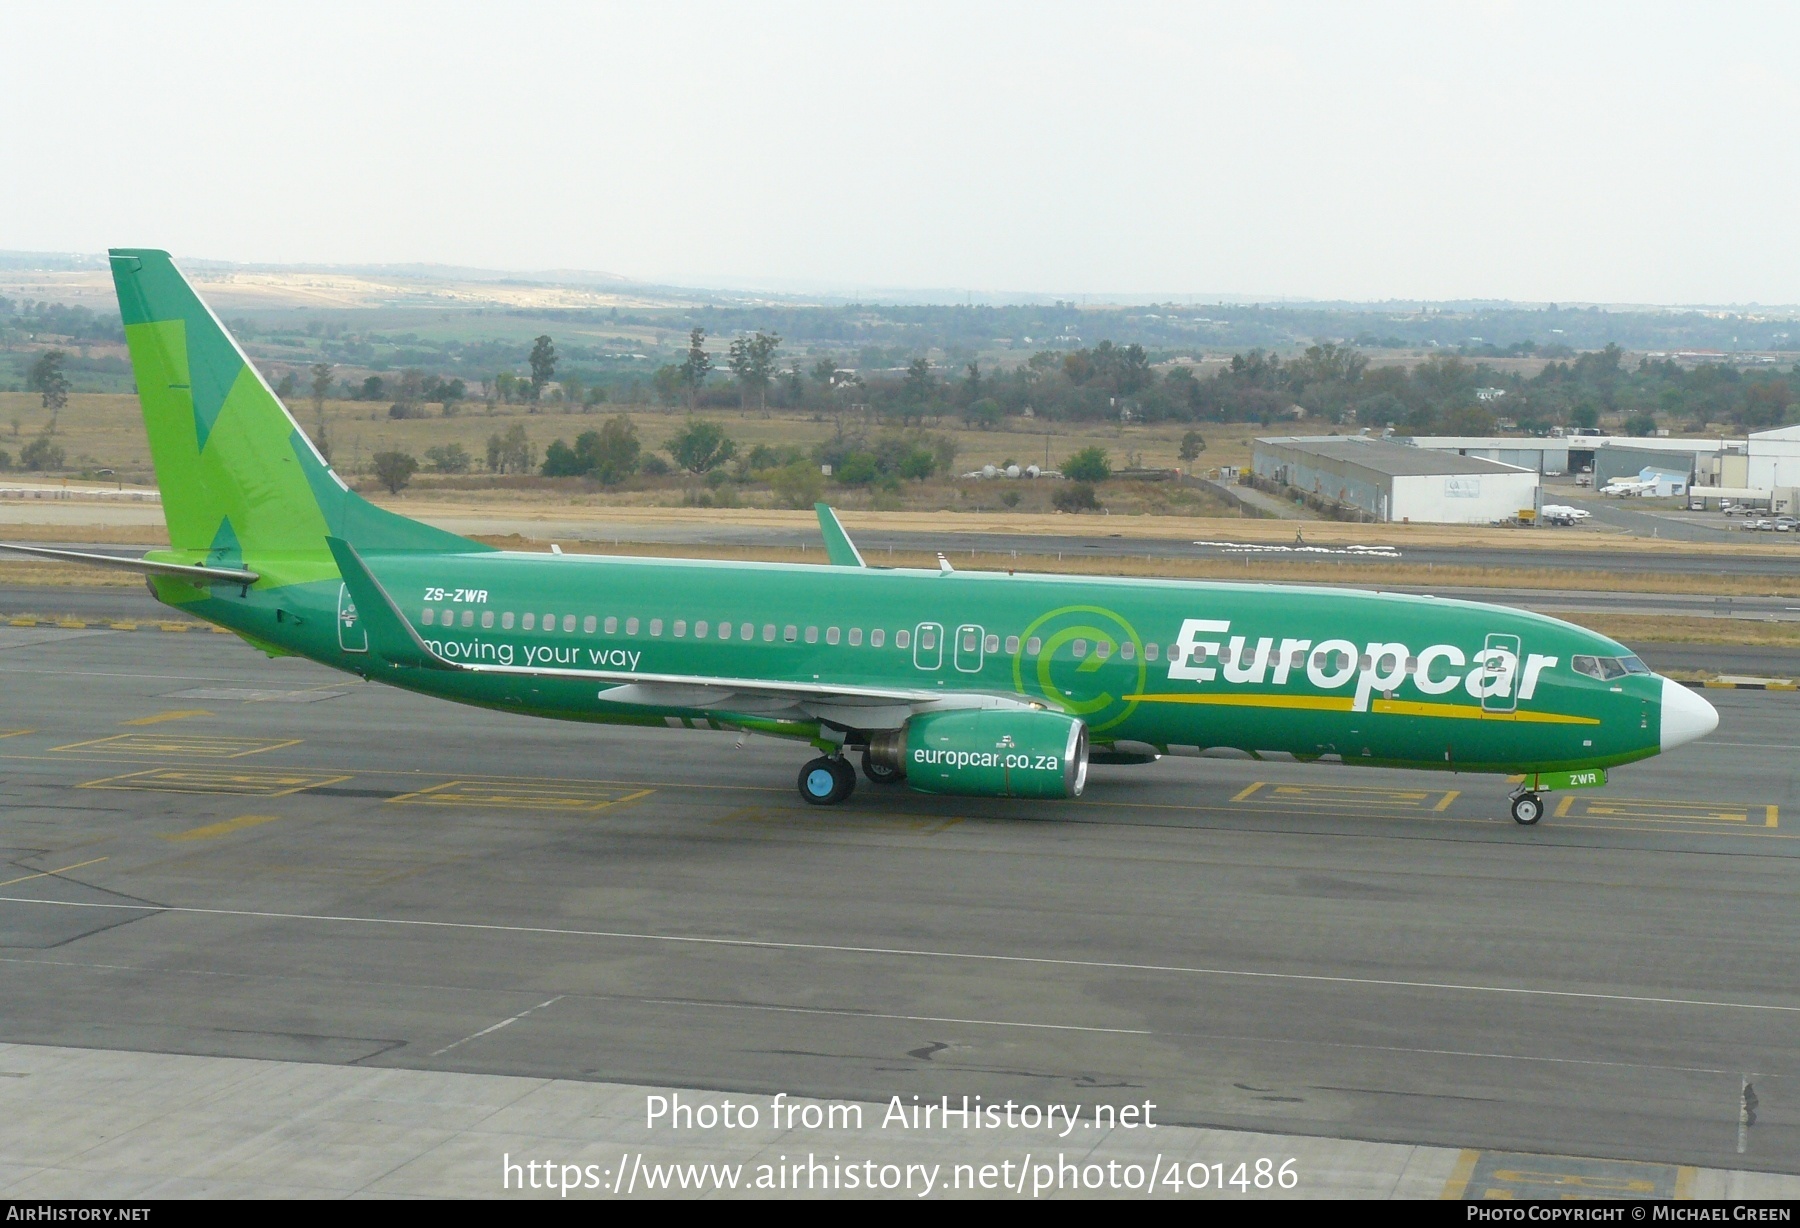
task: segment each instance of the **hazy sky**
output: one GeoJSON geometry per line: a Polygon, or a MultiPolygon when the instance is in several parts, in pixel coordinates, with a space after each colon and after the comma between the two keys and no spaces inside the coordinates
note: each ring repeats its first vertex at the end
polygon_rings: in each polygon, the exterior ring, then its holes
{"type": "Polygon", "coordinates": [[[162,246],[182,255],[254,262],[436,262],[522,269],[587,268],[688,285],[962,288],[1003,291],[1675,302],[1800,302],[1800,6],[1741,4],[924,4],[328,4],[0,4],[0,249],[97,251],[109,245],[162,246]]]}

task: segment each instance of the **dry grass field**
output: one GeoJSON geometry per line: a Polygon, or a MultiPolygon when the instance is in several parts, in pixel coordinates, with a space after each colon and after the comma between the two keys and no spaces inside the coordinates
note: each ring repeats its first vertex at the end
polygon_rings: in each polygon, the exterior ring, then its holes
{"type": "MultiPolygon", "coordinates": [[[[489,436],[522,424],[539,457],[554,438],[570,442],[583,431],[597,428],[604,417],[624,411],[632,420],[646,451],[658,451],[687,420],[685,410],[601,405],[591,413],[548,406],[534,413],[521,406],[469,405],[456,415],[399,420],[388,418],[388,402],[326,401],[325,420],[335,465],[348,476],[367,477],[372,454],[394,448],[424,459],[427,449],[458,443],[482,466],[489,436]]],[[[959,472],[1005,462],[1058,466],[1072,453],[1091,445],[1105,448],[1118,468],[1135,456],[1147,467],[1175,467],[1186,424],[1050,424],[1015,418],[999,431],[970,431],[957,419],[927,420],[924,429],[956,439],[959,472]]],[[[133,395],[75,394],[58,418],[56,442],[66,450],[70,471],[111,469],[127,481],[149,482],[150,459],[137,399],[133,395]]],[[[873,436],[897,427],[853,411],[831,417],[786,411],[708,411],[702,415],[722,425],[744,454],[757,445],[811,447],[842,431],[873,436]]],[[[49,419],[36,394],[0,392],[0,446],[14,455],[43,429],[49,419]]],[[[1209,445],[1194,467],[1249,464],[1253,436],[1293,428],[1264,428],[1248,424],[1204,424],[1199,429],[1209,445]]],[[[606,500],[623,503],[680,500],[682,485],[607,493],[606,500]]],[[[293,415],[311,432],[317,419],[310,399],[292,402],[293,415]]],[[[433,478],[424,472],[415,480],[424,488],[433,478]]]]}

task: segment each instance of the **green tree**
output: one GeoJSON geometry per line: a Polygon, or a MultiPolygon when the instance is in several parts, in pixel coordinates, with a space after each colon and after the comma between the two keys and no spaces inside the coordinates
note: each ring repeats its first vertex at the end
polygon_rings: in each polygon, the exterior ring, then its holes
{"type": "Polygon", "coordinates": [[[1059,488],[1052,495],[1052,504],[1057,510],[1069,513],[1098,510],[1100,506],[1094,486],[1087,482],[1075,482],[1059,488]]]}
{"type": "Polygon", "coordinates": [[[20,464],[25,470],[34,471],[59,470],[63,468],[65,461],[65,450],[54,443],[47,432],[22,448],[20,456],[20,464]]]}
{"type": "Polygon", "coordinates": [[[900,396],[903,407],[911,412],[908,416],[922,416],[926,407],[936,398],[937,381],[926,358],[918,357],[910,363],[903,381],[900,396]]]}
{"type": "Polygon", "coordinates": [[[316,423],[315,447],[329,465],[331,458],[331,447],[328,439],[324,409],[324,402],[331,389],[333,364],[321,362],[311,366],[311,391],[316,423]]]}
{"type": "Polygon", "coordinates": [[[371,374],[365,378],[362,384],[359,399],[370,401],[383,399],[385,388],[385,383],[381,375],[371,374]]]}
{"type": "Polygon", "coordinates": [[[833,476],[840,484],[848,486],[866,486],[872,484],[880,475],[877,459],[872,453],[860,450],[852,452],[835,468],[833,476]]]}
{"type": "Polygon", "coordinates": [[[972,405],[983,398],[984,384],[978,361],[972,361],[967,364],[965,376],[962,385],[962,400],[964,405],[972,405]]]}
{"type": "Polygon", "coordinates": [[[692,419],[666,444],[666,449],[680,467],[694,474],[702,474],[730,460],[736,454],[736,445],[719,425],[706,420],[692,419]]]}
{"type": "Polygon", "coordinates": [[[1633,415],[1624,422],[1624,429],[1628,435],[1640,437],[1653,435],[1657,429],[1655,415],[1646,412],[1633,415]]]}
{"type": "Polygon", "coordinates": [[[1205,440],[1198,431],[1189,430],[1183,435],[1179,450],[1179,459],[1186,462],[1191,462],[1197,459],[1201,452],[1205,451],[1207,445],[1205,440]]]}
{"type": "Polygon", "coordinates": [[[553,378],[557,362],[557,357],[552,339],[547,335],[541,335],[536,338],[528,360],[531,371],[530,384],[530,400],[535,405],[540,399],[543,389],[553,378]]]}
{"type": "Polygon", "coordinates": [[[638,471],[640,462],[641,444],[634,425],[628,417],[621,414],[608,419],[597,432],[585,432],[577,441],[576,448],[588,465],[588,472],[604,486],[615,485],[626,480],[638,471]]]}
{"type": "Polygon", "coordinates": [[[821,394],[829,394],[838,384],[838,366],[836,358],[828,355],[817,360],[810,371],[811,378],[819,385],[821,394]]]}
{"type": "Polygon", "coordinates": [[[410,454],[396,449],[375,453],[372,459],[376,478],[392,494],[397,494],[408,485],[419,467],[419,462],[410,454]]]}
{"type": "Polygon", "coordinates": [[[547,446],[541,472],[544,477],[566,477],[579,476],[586,472],[582,459],[575,450],[559,438],[547,446]]]}
{"type": "Polygon", "coordinates": [[[759,331],[748,337],[740,336],[732,341],[729,348],[728,363],[740,387],[740,404],[747,405],[748,396],[753,393],[758,397],[759,409],[766,409],[766,393],[775,369],[775,357],[782,339],[778,334],[767,334],[759,331]]]}
{"type": "Polygon", "coordinates": [[[278,398],[285,402],[292,397],[297,387],[297,377],[294,371],[290,369],[285,372],[273,390],[278,398]]]}
{"type": "Polygon", "coordinates": [[[704,346],[706,332],[703,328],[695,327],[690,330],[688,349],[683,361],[677,368],[679,387],[683,390],[690,412],[696,407],[698,395],[714,365],[711,356],[704,346]]]}
{"type": "Polygon", "coordinates": [[[487,465],[490,472],[497,474],[528,472],[533,466],[532,450],[524,426],[515,424],[503,435],[497,432],[491,435],[487,443],[487,465]]]}
{"type": "Polygon", "coordinates": [[[1584,402],[1573,409],[1569,415],[1569,420],[1572,425],[1578,428],[1589,429],[1595,428],[1598,424],[1598,410],[1590,403],[1584,402]]]}
{"type": "Polygon", "coordinates": [[[1068,478],[1078,483],[1095,483],[1103,481],[1112,476],[1107,451],[1097,446],[1090,446],[1069,457],[1062,466],[1062,473],[1068,478]]]}
{"type": "Polygon", "coordinates": [[[473,458],[459,442],[446,445],[433,447],[427,450],[426,457],[436,472],[443,474],[466,474],[473,465],[473,458]]]}
{"type": "Polygon", "coordinates": [[[42,353],[29,370],[27,382],[27,389],[41,394],[43,408],[50,410],[54,415],[66,406],[70,383],[63,371],[66,353],[59,349],[51,349],[42,353]]]}
{"type": "Polygon", "coordinates": [[[806,459],[797,459],[769,472],[767,476],[768,484],[778,500],[785,506],[796,509],[809,509],[819,500],[824,490],[824,479],[817,466],[806,459]]]}
{"type": "Polygon", "coordinates": [[[968,404],[964,411],[965,422],[972,428],[983,430],[992,430],[1002,425],[1004,417],[1002,408],[997,400],[992,397],[983,397],[968,404]]]}

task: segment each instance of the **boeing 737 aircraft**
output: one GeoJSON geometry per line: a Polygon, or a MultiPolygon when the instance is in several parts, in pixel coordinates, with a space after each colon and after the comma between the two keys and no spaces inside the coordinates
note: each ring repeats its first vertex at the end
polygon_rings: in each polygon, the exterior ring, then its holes
{"type": "Polygon", "coordinates": [[[141,570],[158,601],[227,628],[271,655],[292,654],[412,691],[507,712],[600,723],[736,730],[792,739],[818,752],[798,771],[801,796],[821,806],[843,801],[857,782],[846,756],[858,754],[866,778],[932,793],[1059,799],[1081,795],[1090,763],[1141,764],[1171,754],[1497,773],[1522,777],[1510,813],[1522,825],[1542,818],[1544,790],[1604,784],[1607,770],[1703,737],[1717,726],[1715,709],[1608,638],[1548,617],[1488,604],[1324,588],[874,568],[866,565],[828,507],[818,507],[832,567],[500,551],[378,508],[355,494],[328,464],[164,251],[114,250],[110,258],[171,542],[138,561],[28,546],[30,553],[141,570]]]}

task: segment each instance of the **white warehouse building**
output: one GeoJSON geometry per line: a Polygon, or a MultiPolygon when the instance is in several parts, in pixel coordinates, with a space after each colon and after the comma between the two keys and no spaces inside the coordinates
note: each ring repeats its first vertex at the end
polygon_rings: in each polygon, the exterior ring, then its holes
{"type": "Polygon", "coordinates": [[[1540,476],[1536,470],[1477,457],[1408,446],[1366,437],[1313,436],[1259,438],[1254,441],[1253,470],[1258,478],[1277,487],[1298,491],[1329,504],[1358,509],[1379,521],[1439,523],[1489,524],[1517,517],[1521,511],[1534,511],[1539,504],[1540,476]]]}

